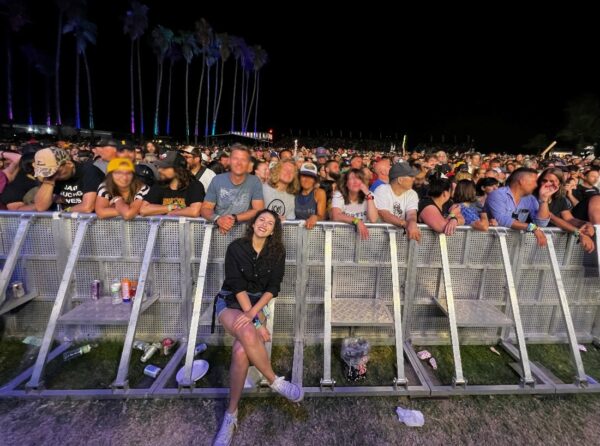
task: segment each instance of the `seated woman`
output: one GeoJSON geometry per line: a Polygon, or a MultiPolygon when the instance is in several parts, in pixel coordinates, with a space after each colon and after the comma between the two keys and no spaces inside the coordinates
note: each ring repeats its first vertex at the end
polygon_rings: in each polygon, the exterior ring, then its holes
{"type": "Polygon", "coordinates": [[[300,191],[295,198],[295,214],[297,220],[305,220],[305,225],[307,229],[311,229],[316,225],[317,221],[321,221],[325,220],[326,208],[326,194],[324,190],[318,187],[317,182],[318,175],[316,166],[312,163],[303,163],[299,170],[300,184],[300,191]]]}
{"type": "Polygon", "coordinates": [[[497,179],[493,178],[482,178],[476,183],[476,187],[477,203],[474,205],[483,211],[484,205],[487,198],[488,194],[495,190],[499,188],[499,183],[497,179]]]}
{"type": "Polygon", "coordinates": [[[366,240],[369,234],[365,223],[365,219],[374,224],[378,219],[378,212],[374,202],[374,195],[369,190],[361,169],[356,169],[352,168],[346,173],[342,177],[337,191],[333,192],[331,207],[331,220],[354,224],[361,237],[366,240]]]}
{"type": "Polygon", "coordinates": [[[95,211],[99,218],[108,218],[121,216],[126,220],[130,220],[136,217],[139,213],[143,202],[150,189],[150,188],[134,176],[135,168],[133,164],[129,159],[121,158],[115,158],[108,163],[107,170],[107,174],[104,182],[100,184],[95,203],[95,211]]]}
{"type": "Polygon", "coordinates": [[[265,325],[265,314],[263,310],[270,300],[278,295],[285,269],[285,250],[282,239],[282,226],[278,213],[265,209],[258,212],[249,225],[245,236],[232,242],[228,247],[225,257],[225,279],[221,290],[215,300],[215,313],[226,331],[235,338],[232,349],[232,360],[230,370],[230,401],[214,445],[230,445],[237,423],[237,411],[250,363],[254,365],[268,381],[271,388],[293,402],[300,402],[303,398],[302,388],[285,380],[282,376],[277,377],[272,368],[264,343],[270,340],[270,334],[265,325]]]}
{"type": "Polygon", "coordinates": [[[558,227],[565,231],[573,234],[578,240],[584,250],[589,253],[594,251],[595,245],[593,241],[594,232],[594,227],[589,223],[574,217],[572,213],[573,206],[571,202],[567,197],[564,185],[564,174],[562,170],[557,168],[548,168],[543,171],[538,178],[537,182],[538,186],[534,193],[535,196],[539,198],[538,192],[541,187],[548,183],[552,184],[557,190],[550,198],[549,202],[550,218],[550,225],[558,227]]]}
{"type": "Polygon", "coordinates": [[[488,231],[490,224],[487,215],[478,205],[475,184],[470,180],[465,179],[457,182],[457,184],[454,192],[453,201],[459,205],[461,214],[463,215],[465,221],[465,225],[469,225],[477,230],[484,231],[488,231]]]}
{"type": "Polygon", "coordinates": [[[451,198],[452,184],[449,180],[441,178],[433,178],[429,186],[428,197],[420,200],[418,214],[418,220],[423,223],[427,224],[430,228],[439,233],[444,233],[451,236],[455,231],[456,227],[465,223],[464,218],[460,211],[460,206],[453,204],[451,198]]]}

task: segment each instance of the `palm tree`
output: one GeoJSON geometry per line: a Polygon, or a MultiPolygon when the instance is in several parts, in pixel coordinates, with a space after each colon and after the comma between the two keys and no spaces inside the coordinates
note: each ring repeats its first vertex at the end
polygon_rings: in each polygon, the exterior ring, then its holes
{"type": "Polygon", "coordinates": [[[7,57],[6,61],[7,83],[7,113],[8,119],[11,123],[14,117],[13,112],[13,96],[12,73],[12,51],[11,34],[20,31],[21,28],[29,22],[23,2],[18,0],[3,0],[1,4],[3,8],[0,14],[4,16],[7,23],[4,25],[6,37],[6,53],[7,57]]]}
{"type": "MultiPolygon", "coordinates": [[[[254,130],[255,136],[257,133],[258,111],[259,90],[260,84],[260,71],[267,61],[268,57],[266,51],[260,46],[256,46],[255,49],[254,65],[255,81],[255,86],[254,84],[256,95],[255,109],[254,120],[254,130]]],[[[254,98],[254,92],[253,94],[253,100],[254,98]]]]}
{"type": "Polygon", "coordinates": [[[237,78],[238,69],[239,61],[242,57],[242,49],[245,44],[244,39],[236,36],[231,36],[230,41],[230,46],[234,56],[235,60],[235,67],[233,85],[232,111],[231,114],[231,123],[230,132],[235,132],[235,110],[236,100],[237,78]]]}
{"type": "Polygon", "coordinates": [[[74,10],[78,9],[81,2],[81,0],[55,0],[59,11],[58,17],[57,40],[55,58],[55,101],[56,125],[59,126],[59,133],[62,125],[60,98],[60,64],[61,48],[63,29],[63,20],[65,15],[70,16],[74,10]]]}
{"type": "Polygon", "coordinates": [[[186,62],[185,81],[185,101],[186,141],[189,145],[190,128],[189,130],[189,67],[194,57],[200,51],[196,43],[193,33],[188,31],[180,31],[176,41],[181,45],[182,54],[186,62]]]}
{"type": "Polygon", "coordinates": [[[198,144],[199,126],[199,116],[202,90],[206,64],[206,56],[209,50],[210,45],[213,40],[213,30],[209,23],[203,18],[195,23],[195,37],[201,48],[202,56],[202,69],[198,89],[198,93],[197,97],[195,115],[194,138],[195,144],[198,144]]]}
{"type": "MultiPolygon", "coordinates": [[[[207,92],[206,105],[205,126],[205,130],[204,134],[205,138],[205,144],[207,144],[208,130],[209,115],[210,95],[210,74],[213,64],[217,67],[216,63],[219,57],[219,52],[214,40],[209,47],[205,59],[206,65],[208,69],[207,72],[207,92]]],[[[217,72],[214,79],[217,80],[218,74],[217,72]]]]}
{"type": "Polygon", "coordinates": [[[248,106],[248,99],[250,79],[250,73],[253,69],[254,65],[254,47],[247,46],[243,48],[242,61],[243,74],[242,79],[242,132],[246,132],[249,111],[248,106]]]}
{"type": "Polygon", "coordinates": [[[134,52],[135,43],[137,43],[138,85],[139,83],[140,121],[140,138],[143,138],[144,130],[143,105],[140,58],[139,41],[143,35],[148,26],[148,20],[147,16],[149,7],[137,1],[132,1],[131,5],[131,9],[127,11],[124,20],[124,24],[123,31],[130,36],[131,43],[130,56],[130,101],[131,105],[130,118],[130,129],[132,136],[136,134],[135,121],[134,74],[134,52]]]}
{"type": "Polygon", "coordinates": [[[88,91],[88,101],[89,127],[92,131],[94,128],[91,79],[86,50],[88,44],[95,44],[97,29],[96,25],[85,18],[82,13],[78,13],[69,18],[63,30],[64,34],[73,33],[75,39],[76,59],[75,103],[75,125],[76,129],[81,129],[80,110],[79,84],[80,64],[80,55],[83,59],[86,72],[88,91]]]}
{"type": "Polygon", "coordinates": [[[160,97],[163,74],[163,70],[164,60],[167,52],[171,46],[174,34],[172,30],[158,25],[152,32],[152,44],[153,50],[157,58],[157,76],[156,99],[153,133],[156,137],[159,133],[159,113],[160,97]]]}
{"type": "Polygon", "coordinates": [[[231,54],[231,40],[227,33],[220,33],[222,34],[217,34],[216,39],[218,50],[219,48],[221,62],[220,81],[220,85],[215,92],[216,104],[213,109],[213,118],[211,135],[215,135],[216,131],[217,119],[222,95],[224,75],[225,63],[229,58],[231,54]]]}
{"type": "Polygon", "coordinates": [[[175,38],[174,38],[172,42],[171,46],[167,54],[169,61],[169,76],[168,85],[167,108],[166,133],[169,136],[171,132],[170,120],[171,114],[171,105],[172,77],[173,67],[176,62],[181,59],[182,56],[180,48],[175,38]]]}
{"type": "Polygon", "coordinates": [[[21,51],[27,63],[27,121],[28,125],[33,125],[34,121],[33,118],[32,95],[32,70],[36,65],[39,57],[38,50],[31,44],[26,44],[21,46],[21,51]]]}

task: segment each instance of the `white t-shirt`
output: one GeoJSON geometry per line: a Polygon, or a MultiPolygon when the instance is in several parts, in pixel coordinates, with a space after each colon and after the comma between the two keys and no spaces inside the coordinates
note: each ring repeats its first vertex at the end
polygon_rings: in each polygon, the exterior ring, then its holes
{"type": "Polygon", "coordinates": [[[358,218],[362,220],[366,220],[367,212],[367,202],[366,198],[362,203],[355,203],[345,204],[344,199],[340,191],[334,191],[332,197],[332,208],[339,208],[346,215],[354,218],[358,218]]]}
{"type": "Polygon", "coordinates": [[[413,210],[418,211],[419,198],[417,193],[412,189],[406,191],[399,196],[394,193],[390,184],[383,184],[378,187],[374,193],[376,209],[389,211],[395,216],[405,220],[407,215],[408,211],[413,210]]]}

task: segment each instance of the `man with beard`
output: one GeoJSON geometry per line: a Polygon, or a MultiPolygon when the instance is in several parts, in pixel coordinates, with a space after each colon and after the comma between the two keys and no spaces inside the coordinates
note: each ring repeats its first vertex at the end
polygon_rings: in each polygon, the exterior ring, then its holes
{"type": "Polygon", "coordinates": [[[187,168],[186,160],[176,151],[170,151],[160,155],[159,159],[155,164],[158,169],[160,181],[151,188],[146,197],[140,211],[140,215],[144,216],[157,215],[165,215],[196,218],[200,216],[200,212],[205,193],[203,185],[193,177],[187,168]]]}
{"type": "Polygon", "coordinates": [[[216,175],[213,171],[207,168],[202,162],[203,160],[202,155],[203,155],[198,147],[185,146],[182,154],[186,161],[188,168],[193,176],[199,181],[201,182],[205,190],[208,190],[211,181],[216,175]]]}
{"type": "Polygon", "coordinates": [[[328,160],[325,166],[326,178],[320,182],[320,186],[326,193],[327,201],[329,202],[334,191],[337,190],[337,182],[340,178],[340,167],[338,163],[334,160],[328,160]]]}

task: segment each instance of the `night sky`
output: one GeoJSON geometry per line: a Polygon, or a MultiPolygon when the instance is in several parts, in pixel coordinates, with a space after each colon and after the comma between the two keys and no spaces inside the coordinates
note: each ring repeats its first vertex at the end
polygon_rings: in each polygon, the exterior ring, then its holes
{"type": "MultiPolygon", "coordinates": [[[[446,142],[464,141],[469,134],[483,150],[510,150],[521,146],[540,132],[552,137],[564,126],[564,108],[569,100],[585,93],[597,94],[600,90],[596,65],[599,38],[592,11],[543,10],[526,14],[503,4],[489,4],[485,10],[456,11],[431,6],[418,12],[366,3],[352,9],[343,4],[335,8],[323,2],[313,3],[299,2],[265,8],[254,5],[235,7],[228,2],[195,2],[174,0],[144,2],[150,7],[148,33],[157,23],[177,30],[193,28],[195,20],[205,17],[215,30],[244,37],[249,44],[259,44],[268,52],[269,61],[261,73],[261,92],[259,108],[259,130],[274,129],[276,136],[293,132],[345,132],[391,135],[409,133],[409,145],[446,135],[446,142]]],[[[88,18],[98,24],[98,43],[88,51],[92,71],[97,129],[128,131],[129,98],[129,38],[123,34],[121,18],[129,5],[126,1],[90,1],[88,18]]],[[[14,37],[16,46],[30,41],[54,55],[57,15],[53,2],[31,2],[32,23],[14,37]]],[[[65,124],[73,119],[74,40],[69,35],[63,39],[62,78],[63,92],[62,107],[65,124]]],[[[146,128],[150,132],[154,101],[155,59],[146,43],[143,52],[146,128]]],[[[25,122],[25,69],[17,47],[15,51],[15,121],[25,122]]],[[[174,133],[183,136],[183,64],[179,65],[174,72],[174,133]]],[[[43,122],[42,82],[36,78],[35,122],[43,122]]],[[[199,60],[192,67],[190,86],[192,117],[200,65],[199,60]]],[[[225,96],[219,115],[224,127],[230,120],[231,100],[225,96]]],[[[87,122],[85,82],[81,84],[83,124],[87,122]]],[[[5,75],[2,71],[2,99],[5,103],[5,75]]],[[[3,104],[1,120],[6,120],[6,108],[3,104]]],[[[233,73],[233,61],[225,69],[233,73]]]]}

